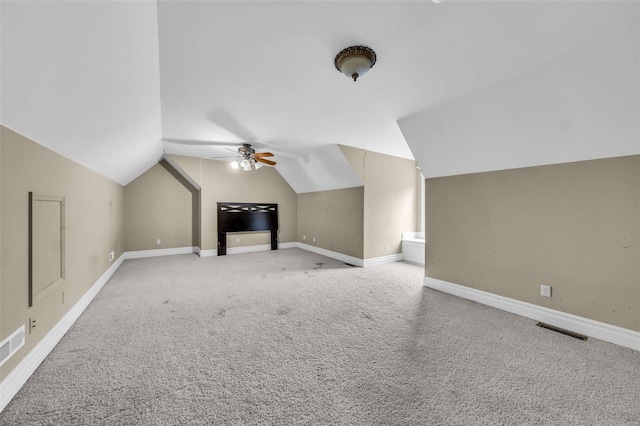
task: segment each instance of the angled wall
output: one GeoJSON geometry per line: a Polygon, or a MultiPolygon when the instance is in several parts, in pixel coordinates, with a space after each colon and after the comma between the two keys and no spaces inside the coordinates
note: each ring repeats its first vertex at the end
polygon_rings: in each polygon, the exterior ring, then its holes
{"type": "MultiPolygon", "coordinates": [[[[127,206],[125,214],[127,226],[127,250],[140,250],[194,246],[198,246],[203,250],[217,250],[217,202],[253,202],[278,203],[280,228],[279,242],[291,242],[296,240],[297,218],[297,203],[296,194],[274,168],[266,167],[250,172],[231,169],[228,163],[191,157],[172,155],[171,159],[201,187],[198,195],[191,192],[187,187],[160,165],[156,165],[125,187],[127,206]],[[194,229],[200,229],[200,235],[193,235],[194,229]],[[163,242],[161,246],[155,245],[158,238],[163,242]],[[200,226],[194,226],[197,220],[200,226]]],[[[270,243],[269,232],[228,234],[227,248],[266,244],[270,243]]]]}

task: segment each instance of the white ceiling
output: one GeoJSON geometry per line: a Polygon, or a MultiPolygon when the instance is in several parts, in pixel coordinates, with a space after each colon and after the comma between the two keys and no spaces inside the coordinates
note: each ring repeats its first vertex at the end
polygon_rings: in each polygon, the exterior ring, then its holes
{"type": "Polygon", "coordinates": [[[408,158],[414,157],[398,126],[397,120],[522,74],[573,50],[608,23],[606,11],[618,6],[594,2],[448,2],[437,4],[426,1],[280,1],[227,1],[1,2],[1,122],[50,148],[124,185],[158,160],[162,152],[209,157],[228,154],[221,145],[209,146],[196,143],[211,141],[225,143],[256,142],[278,154],[278,162],[295,161],[295,155],[327,145],[341,144],[408,158]],[[371,71],[355,83],[335,70],[332,61],[338,51],[352,44],[363,44],[375,49],[379,60],[371,71]],[[162,138],[187,141],[163,143],[162,138]]]}
{"type": "Polygon", "coordinates": [[[0,33],[1,76],[0,80],[1,122],[46,147],[124,185],[157,162],[162,152],[156,6],[154,2],[60,2],[2,1],[0,33]]]}
{"type": "Polygon", "coordinates": [[[289,184],[296,193],[305,193],[363,186],[364,182],[356,173],[338,145],[326,145],[283,163],[277,166],[278,171],[289,184]]]}
{"type": "Polygon", "coordinates": [[[640,3],[627,2],[612,8],[601,8],[599,28],[571,50],[519,75],[399,120],[399,125],[424,175],[429,178],[436,177],[640,154],[640,3]]]}

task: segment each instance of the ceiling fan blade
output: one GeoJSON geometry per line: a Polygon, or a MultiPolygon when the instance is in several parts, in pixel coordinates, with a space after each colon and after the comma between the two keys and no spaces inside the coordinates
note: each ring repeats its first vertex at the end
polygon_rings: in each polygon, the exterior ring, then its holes
{"type": "Polygon", "coordinates": [[[269,152],[264,152],[262,153],[255,153],[254,155],[256,158],[261,157],[273,157],[274,155],[273,153],[269,152]]]}
{"type": "Polygon", "coordinates": [[[264,159],[257,156],[256,161],[259,162],[274,166],[275,164],[276,166],[276,162],[269,160],[264,159]]]}

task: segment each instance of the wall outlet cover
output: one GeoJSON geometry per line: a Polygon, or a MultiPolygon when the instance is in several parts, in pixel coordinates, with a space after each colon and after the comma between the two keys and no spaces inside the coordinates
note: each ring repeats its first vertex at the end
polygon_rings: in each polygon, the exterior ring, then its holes
{"type": "Polygon", "coordinates": [[[551,286],[545,285],[541,285],[540,288],[540,292],[541,296],[546,297],[551,297],[551,286]]]}
{"type": "Polygon", "coordinates": [[[157,245],[161,245],[161,239],[157,239],[156,242],[157,245]]]}

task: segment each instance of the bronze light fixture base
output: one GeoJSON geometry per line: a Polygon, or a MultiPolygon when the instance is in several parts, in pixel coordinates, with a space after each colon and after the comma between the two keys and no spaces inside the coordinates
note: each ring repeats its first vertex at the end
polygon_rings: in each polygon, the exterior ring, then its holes
{"type": "Polygon", "coordinates": [[[371,48],[364,46],[351,46],[340,51],[336,56],[334,60],[334,64],[337,70],[349,77],[353,78],[354,82],[371,68],[376,62],[377,57],[375,52],[371,48]]]}

